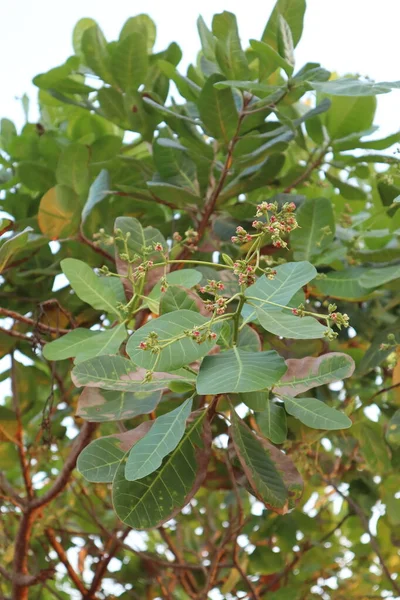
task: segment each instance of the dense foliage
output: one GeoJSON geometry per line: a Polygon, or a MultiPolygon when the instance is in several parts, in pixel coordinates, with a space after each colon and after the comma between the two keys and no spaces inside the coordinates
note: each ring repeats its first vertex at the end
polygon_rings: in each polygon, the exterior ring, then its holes
{"type": "Polygon", "coordinates": [[[400,597],[400,496],[400,365],[397,361],[400,326],[400,172],[395,148],[400,133],[380,139],[373,124],[377,97],[400,85],[332,74],[315,62],[295,67],[294,50],[302,34],[305,0],[279,0],[260,39],[242,49],[235,16],[227,11],[213,17],[211,29],[198,18],[201,51],[184,76],[177,68],[183,54],[176,43],[154,53],[155,25],[145,14],[127,20],[117,41],[108,42],[92,18],[79,21],[73,33],[74,54],[65,63],[33,79],[39,90],[40,122],[27,122],[19,133],[8,119],[1,120],[0,154],[1,224],[0,352],[3,358],[2,389],[11,388],[0,407],[1,597],[18,599],[111,598],[240,598],[284,600],[400,597]]]}

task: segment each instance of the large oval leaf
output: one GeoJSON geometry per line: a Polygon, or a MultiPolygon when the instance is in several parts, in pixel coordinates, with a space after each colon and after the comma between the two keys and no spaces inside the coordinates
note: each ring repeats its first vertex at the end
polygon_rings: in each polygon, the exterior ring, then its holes
{"type": "Polygon", "coordinates": [[[47,191],[42,197],[39,205],[38,218],[38,223],[42,233],[54,240],[71,236],[77,233],[80,223],[81,203],[78,196],[73,189],[64,185],[57,185],[47,191]]]}
{"type": "Polygon", "coordinates": [[[281,394],[295,396],[301,393],[318,386],[328,384],[351,376],[355,367],[353,359],[349,355],[334,352],[325,354],[319,357],[307,357],[300,359],[288,359],[286,362],[288,368],[281,380],[274,390],[278,396],[281,394]]]}
{"type": "Polygon", "coordinates": [[[76,414],[83,419],[93,422],[97,422],[118,421],[131,419],[139,415],[147,414],[155,410],[162,396],[162,391],[158,390],[151,392],[137,392],[135,393],[122,391],[102,390],[95,388],[86,387],[79,397],[76,414]]]}
{"type": "Polygon", "coordinates": [[[121,324],[111,329],[103,332],[93,331],[86,329],[78,328],[52,342],[45,345],[43,349],[43,356],[48,360],[62,360],[76,356],[76,362],[80,362],[91,358],[105,354],[115,354],[126,337],[125,325],[121,324]]]}
{"type": "Polygon", "coordinates": [[[197,391],[199,395],[230,393],[237,393],[252,392],[271,387],[276,383],[286,370],[285,362],[275,351],[261,352],[247,352],[235,347],[231,350],[215,355],[205,357],[201,365],[197,381],[197,391]]]}
{"type": "Polygon", "coordinates": [[[151,430],[129,454],[125,467],[125,478],[129,481],[134,481],[141,479],[150,474],[160,467],[164,457],[175,449],[184,434],[186,422],[190,414],[192,406],[192,398],[189,398],[181,405],[172,411],[161,416],[156,419],[151,430]]]}
{"type": "Polygon", "coordinates": [[[90,267],[82,261],[76,259],[68,258],[61,261],[61,268],[69,281],[71,286],[79,298],[83,301],[91,305],[95,309],[113,313],[121,317],[119,309],[117,307],[119,300],[113,287],[108,284],[104,278],[98,277],[90,267]]]}
{"type": "Polygon", "coordinates": [[[304,261],[296,263],[286,263],[276,268],[276,277],[272,280],[268,279],[265,275],[258,279],[256,283],[248,288],[245,293],[249,303],[255,307],[260,307],[267,311],[281,311],[283,306],[286,306],[295,293],[315,277],[317,273],[315,268],[308,262],[304,261]]]}
{"type": "Polygon", "coordinates": [[[72,379],[76,386],[80,387],[84,386],[95,387],[106,390],[114,390],[132,392],[147,392],[164,389],[168,387],[171,381],[176,381],[193,383],[193,375],[185,370],[181,370],[171,373],[154,373],[151,382],[145,383],[143,381],[146,374],[146,369],[137,369],[135,365],[129,360],[117,355],[106,355],[90,359],[78,364],[73,370],[71,374],[72,379]]]}
{"type": "MultiPolygon", "coordinates": [[[[149,370],[164,371],[176,370],[197,360],[207,354],[215,345],[214,339],[199,344],[196,340],[185,334],[186,331],[190,331],[197,327],[201,327],[210,320],[190,310],[180,310],[169,313],[149,322],[134,333],[129,339],[126,350],[133,362],[139,366],[149,370]],[[160,346],[166,345],[158,353],[154,353],[150,350],[143,350],[139,346],[153,332],[157,334],[160,346]],[[169,342],[164,340],[172,340],[178,336],[178,340],[169,342]]],[[[212,330],[216,329],[215,325],[212,330]]]]}
{"type": "Polygon", "coordinates": [[[287,422],[285,410],[280,406],[279,406],[270,399],[267,399],[266,405],[263,411],[257,414],[256,419],[258,425],[263,435],[275,444],[281,444],[286,440],[287,434],[287,422]]]}
{"type": "Polygon", "coordinates": [[[234,410],[231,412],[231,430],[232,440],[238,457],[244,471],[257,498],[262,502],[266,504],[273,509],[281,509],[286,505],[288,497],[288,492],[280,474],[270,456],[256,436],[238,416],[234,410]]]}
{"type": "Polygon", "coordinates": [[[201,485],[205,477],[211,450],[211,433],[206,411],[204,411],[189,424],[182,439],[174,450],[164,458],[162,465],[155,472],[140,480],[132,482],[126,480],[124,475],[125,465],[121,464],[116,472],[113,483],[113,504],[118,517],[125,523],[135,529],[146,529],[158,526],[171,518],[183,508],[195,494],[201,485]]]}
{"type": "Polygon", "coordinates": [[[77,465],[78,470],[88,481],[108,483],[112,482],[117,469],[126,455],[132,447],[135,444],[148,433],[154,422],[146,421],[133,430],[100,438],[90,443],[80,454],[78,458],[77,465]]]}
{"type": "Polygon", "coordinates": [[[351,427],[352,421],[343,413],[327,405],[323,402],[315,398],[295,398],[290,396],[280,395],[284,402],[286,411],[299,420],[308,427],[317,429],[334,430],[343,429],[351,427]]]}
{"type": "Polygon", "coordinates": [[[272,333],[279,336],[290,339],[315,339],[322,338],[328,330],[327,327],[321,324],[314,318],[309,316],[299,317],[287,312],[269,311],[266,304],[256,308],[256,315],[263,328],[272,333]],[[268,309],[266,311],[264,307],[268,309]]]}

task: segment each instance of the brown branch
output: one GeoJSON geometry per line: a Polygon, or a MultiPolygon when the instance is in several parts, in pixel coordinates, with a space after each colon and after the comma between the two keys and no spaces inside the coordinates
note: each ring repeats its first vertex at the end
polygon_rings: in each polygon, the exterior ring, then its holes
{"type": "MultiPolygon", "coordinates": [[[[24,507],[15,542],[14,552],[13,575],[21,573],[28,576],[28,553],[30,540],[34,521],[41,509],[63,491],[68,482],[72,472],[75,467],[78,456],[85,446],[89,443],[96,424],[85,422],[73,445],[70,453],[64,464],[63,468],[50,489],[43,496],[30,499],[24,507]]],[[[17,581],[13,581],[13,600],[28,600],[28,586],[17,581]]]]}
{"type": "Polygon", "coordinates": [[[27,586],[29,587],[50,578],[54,577],[55,568],[52,567],[39,572],[37,575],[28,575],[20,573],[12,574],[8,573],[0,564],[0,573],[4,578],[13,583],[17,583],[20,585],[27,586]]]}
{"type": "Polygon", "coordinates": [[[17,386],[16,363],[13,353],[11,355],[11,384],[13,400],[13,405],[17,423],[17,428],[15,434],[21,469],[23,477],[28,500],[32,499],[34,495],[30,471],[30,462],[24,445],[23,434],[23,429],[21,417],[21,413],[19,399],[19,394],[17,386]]]}
{"type": "Polygon", "coordinates": [[[351,496],[347,496],[339,490],[338,486],[329,480],[325,480],[328,485],[332,486],[339,495],[344,499],[359,518],[365,531],[370,537],[370,544],[372,548],[377,556],[382,569],[396,594],[396,595],[400,596],[400,585],[393,579],[390,571],[381,552],[379,544],[376,538],[372,533],[370,528],[368,519],[363,510],[355,500],[351,496]]]}
{"type": "Polygon", "coordinates": [[[42,339],[38,338],[35,336],[30,337],[12,329],[7,329],[0,327],[0,332],[11,337],[12,337],[25,341],[29,342],[31,344],[36,344],[38,341],[41,345],[42,344],[46,343],[42,339]]]}
{"type": "MultiPolygon", "coordinates": [[[[219,179],[217,184],[209,199],[206,203],[205,208],[197,229],[198,241],[202,239],[209,224],[209,220],[213,213],[219,196],[222,190],[232,165],[233,153],[235,146],[239,139],[239,133],[243,120],[246,116],[245,110],[251,99],[251,97],[247,98],[244,98],[243,107],[239,114],[237,127],[235,133],[228,146],[228,150],[224,165],[219,179]]],[[[190,255],[190,248],[185,247],[178,256],[176,260],[183,260],[190,255]]],[[[171,269],[171,271],[181,267],[181,265],[174,265],[171,269]]]]}
{"type": "Polygon", "coordinates": [[[6,309],[7,308],[0,307],[0,315],[14,319],[14,320],[28,324],[36,328],[46,332],[55,333],[65,334],[70,332],[71,330],[69,329],[55,328],[44,324],[33,319],[20,314],[14,311],[6,309]]]}
{"type": "MultiPolygon", "coordinates": [[[[385,388],[383,388],[372,395],[366,402],[366,404],[368,404],[369,405],[375,398],[384,393],[390,391],[399,387],[400,386],[400,382],[399,382],[385,388]]],[[[365,403],[364,404],[363,406],[365,406],[365,403]]]]}
{"type": "Polygon", "coordinates": [[[0,472],[0,489],[2,489],[8,497],[10,501],[18,507],[23,508],[25,504],[25,500],[20,497],[5,477],[4,473],[0,472]]]}
{"type": "MultiPolygon", "coordinates": [[[[179,563],[185,563],[180,552],[176,547],[173,541],[166,530],[162,526],[158,528],[158,529],[161,536],[179,563]]],[[[189,595],[190,598],[192,593],[196,591],[196,581],[190,571],[187,572],[183,571],[179,576],[181,583],[185,590],[189,595]]]]}
{"type": "Polygon", "coordinates": [[[85,235],[81,229],[76,239],[89,247],[95,252],[99,254],[111,262],[115,263],[115,260],[113,256],[99,246],[97,245],[88,238],[85,235]]]}
{"type": "Polygon", "coordinates": [[[299,185],[307,180],[313,171],[321,165],[326,154],[328,146],[324,146],[321,152],[316,160],[310,163],[303,173],[297,178],[287,187],[283,191],[283,193],[288,193],[299,185]]]}
{"type": "Polygon", "coordinates": [[[106,555],[98,564],[87,596],[88,600],[94,598],[101,585],[102,580],[106,573],[111,560],[123,544],[123,542],[129,533],[131,528],[127,526],[120,537],[114,536],[109,539],[105,547],[106,555]]]}
{"type": "Polygon", "coordinates": [[[81,593],[84,598],[88,597],[87,596],[87,591],[83,583],[78,575],[73,568],[68,559],[63,547],[57,539],[54,532],[50,527],[44,531],[51,545],[57,554],[59,559],[64,565],[72,582],[73,582],[75,586],[81,593]]]}

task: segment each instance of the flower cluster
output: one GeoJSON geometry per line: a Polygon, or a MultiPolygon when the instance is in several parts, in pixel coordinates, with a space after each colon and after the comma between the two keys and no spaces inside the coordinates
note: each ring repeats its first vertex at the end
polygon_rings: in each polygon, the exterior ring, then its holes
{"type": "Polygon", "coordinates": [[[384,343],[380,344],[380,350],[385,351],[392,349],[395,349],[398,345],[396,338],[394,334],[388,334],[387,339],[387,343],[384,343]]]}
{"type": "Polygon", "coordinates": [[[181,244],[187,248],[192,252],[198,251],[197,243],[199,240],[199,234],[193,228],[189,228],[188,230],[184,232],[184,237],[178,232],[174,232],[172,236],[173,241],[178,244],[181,244]]]}
{"type": "Polygon", "coordinates": [[[251,241],[252,237],[242,226],[238,226],[236,229],[236,236],[231,236],[231,241],[234,243],[242,244],[251,241]]]}
{"type": "Polygon", "coordinates": [[[206,310],[210,312],[214,312],[218,315],[222,315],[226,312],[227,304],[227,300],[224,298],[220,296],[216,296],[214,300],[215,301],[209,300],[205,300],[204,302],[204,306],[206,310]]]}
{"type": "Polygon", "coordinates": [[[153,331],[148,334],[146,338],[140,342],[138,348],[142,350],[148,351],[149,350],[153,353],[157,353],[161,351],[158,335],[156,332],[153,331]]]}
{"type": "Polygon", "coordinates": [[[238,276],[238,281],[240,285],[250,286],[255,283],[256,278],[255,277],[255,267],[247,264],[245,260],[239,260],[234,263],[234,271],[233,269],[234,274],[238,276]]]}
{"type": "Polygon", "coordinates": [[[329,319],[336,325],[339,330],[343,327],[345,328],[349,327],[349,318],[347,314],[345,313],[336,312],[337,308],[338,307],[334,304],[329,304],[328,308],[329,314],[329,319]]]}
{"type": "Polygon", "coordinates": [[[203,286],[199,288],[200,293],[204,293],[217,294],[219,290],[220,291],[224,290],[225,286],[224,285],[221,281],[212,280],[208,280],[206,286],[203,286]]]}
{"type": "Polygon", "coordinates": [[[210,330],[202,331],[198,329],[194,328],[194,329],[185,331],[185,334],[197,343],[200,344],[211,340],[215,341],[218,337],[216,333],[210,330]]]}
{"type": "Polygon", "coordinates": [[[252,225],[258,232],[267,233],[271,235],[272,244],[278,248],[287,248],[287,243],[283,240],[282,236],[290,232],[299,226],[293,213],[296,208],[295,202],[284,203],[280,211],[277,203],[263,202],[257,206],[256,218],[264,217],[264,220],[257,220],[253,221],[252,225]]]}

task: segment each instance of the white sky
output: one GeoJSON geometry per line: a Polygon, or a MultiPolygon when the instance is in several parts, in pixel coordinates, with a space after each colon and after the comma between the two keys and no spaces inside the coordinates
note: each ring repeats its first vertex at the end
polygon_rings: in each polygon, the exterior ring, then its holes
{"type": "MultiPolygon", "coordinates": [[[[0,52],[2,67],[2,89],[0,95],[0,118],[9,117],[21,126],[23,122],[22,109],[16,98],[26,92],[31,98],[31,119],[37,115],[34,105],[36,93],[31,81],[34,76],[62,63],[72,52],[71,36],[74,25],[81,18],[86,16],[96,19],[109,41],[116,39],[123,24],[128,17],[143,12],[148,13],[158,25],[157,49],[161,49],[172,41],[178,42],[184,53],[185,65],[195,58],[199,45],[196,27],[196,18],[200,12],[209,24],[214,13],[229,10],[237,14],[242,41],[246,45],[248,38],[259,38],[274,4],[274,0],[260,0],[251,3],[241,0],[185,0],[148,0],[136,3],[131,0],[115,0],[110,3],[103,0],[70,0],[63,2],[52,0],[1,0],[2,29],[0,39],[0,52]]],[[[307,61],[321,62],[322,66],[341,74],[358,72],[379,81],[400,79],[399,41],[400,0],[308,0],[304,34],[296,52],[297,67],[301,67],[307,61]]],[[[382,126],[384,134],[400,130],[399,91],[379,97],[376,123],[382,126]]]]}

